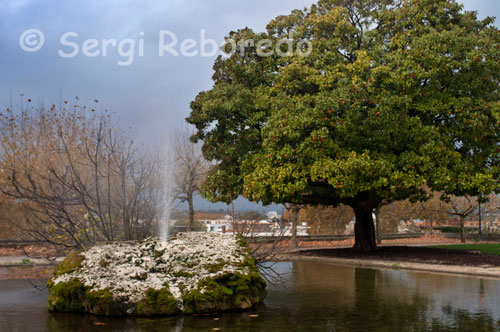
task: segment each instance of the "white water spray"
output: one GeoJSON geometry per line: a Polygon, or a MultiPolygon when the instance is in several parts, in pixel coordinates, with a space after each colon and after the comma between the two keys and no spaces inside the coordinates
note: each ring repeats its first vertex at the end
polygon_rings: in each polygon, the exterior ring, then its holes
{"type": "Polygon", "coordinates": [[[163,197],[162,212],[160,216],[159,227],[159,236],[161,241],[165,243],[168,239],[170,234],[170,220],[173,208],[174,208],[175,194],[174,196],[175,182],[175,157],[173,152],[167,143],[164,153],[162,175],[163,189],[163,197]]]}

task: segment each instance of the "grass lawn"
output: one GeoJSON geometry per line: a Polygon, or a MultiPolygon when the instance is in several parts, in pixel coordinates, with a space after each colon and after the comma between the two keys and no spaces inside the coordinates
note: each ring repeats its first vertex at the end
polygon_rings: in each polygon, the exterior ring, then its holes
{"type": "Polygon", "coordinates": [[[433,246],[433,248],[453,249],[464,250],[471,250],[480,251],[486,254],[491,254],[500,255],[500,244],[494,243],[485,243],[483,244],[463,244],[449,245],[445,245],[433,246]]]}

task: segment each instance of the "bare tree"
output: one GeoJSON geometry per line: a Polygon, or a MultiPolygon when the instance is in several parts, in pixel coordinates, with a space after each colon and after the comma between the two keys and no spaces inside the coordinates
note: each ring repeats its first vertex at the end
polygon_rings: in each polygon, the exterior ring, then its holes
{"type": "Polygon", "coordinates": [[[272,263],[273,259],[282,252],[282,244],[284,240],[287,229],[282,219],[270,223],[262,224],[258,221],[265,218],[265,214],[263,210],[259,218],[251,220],[241,218],[242,214],[238,214],[235,210],[233,202],[230,206],[230,212],[233,232],[245,240],[252,256],[262,272],[265,279],[272,283],[277,283],[283,281],[283,276],[274,269],[275,263],[272,263]]]}
{"type": "Polygon", "coordinates": [[[476,215],[478,206],[478,201],[477,197],[465,196],[461,197],[453,196],[449,198],[449,208],[448,213],[455,216],[459,217],[460,225],[461,243],[466,243],[465,232],[465,226],[464,222],[466,218],[471,216],[476,215]]]}
{"type": "Polygon", "coordinates": [[[2,171],[8,174],[8,184],[2,188],[3,193],[23,203],[29,212],[26,222],[21,227],[33,237],[61,246],[83,248],[95,242],[139,238],[149,234],[156,212],[149,197],[155,189],[150,186],[155,175],[151,160],[137,149],[125,133],[117,128],[108,112],[98,113],[91,109],[77,105],[70,107],[57,108],[54,104],[49,110],[42,106],[23,109],[18,112],[8,110],[0,120],[2,150],[0,159],[2,171]]]}
{"type": "Polygon", "coordinates": [[[175,183],[174,194],[176,199],[181,203],[187,203],[189,214],[188,231],[192,231],[194,227],[194,214],[195,216],[194,200],[195,194],[199,192],[203,180],[206,176],[209,168],[209,164],[204,158],[201,152],[201,145],[192,143],[190,139],[194,132],[186,127],[184,129],[177,131],[174,141],[174,166],[174,179],[175,183]]]}

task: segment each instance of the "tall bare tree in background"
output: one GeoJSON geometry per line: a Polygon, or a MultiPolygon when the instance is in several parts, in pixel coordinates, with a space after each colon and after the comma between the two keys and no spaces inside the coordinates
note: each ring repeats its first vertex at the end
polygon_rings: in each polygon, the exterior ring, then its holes
{"type": "Polygon", "coordinates": [[[478,207],[478,201],[477,197],[473,197],[469,196],[459,197],[453,196],[449,198],[448,211],[450,215],[453,215],[458,217],[460,221],[460,231],[461,243],[466,243],[465,232],[465,218],[476,215],[478,207]]]}
{"type": "MultiPolygon", "coordinates": [[[[465,225],[465,219],[469,217],[476,217],[479,213],[479,198],[475,196],[458,196],[442,197],[441,193],[434,193],[434,195],[426,202],[419,203],[418,217],[430,221],[430,228],[432,231],[432,221],[442,221],[447,219],[451,216],[458,217],[460,222],[460,236],[462,244],[466,242],[465,225]]],[[[500,199],[496,194],[492,194],[482,198],[482,212],[488,214],[494,214],[500,209],[500,199]]]]}
{"type": "Polygon", "coordinates": [[[84,248],[96,242],[106,241],[138,239],[151,235],[152,225],[157,218],[158,188],[155,184],[156,178],[154,160],[148,155],[137,149],[126,133],[116,127],[111,115],[106,111],[101,113],[80,105],[69,106],[67,101],[63,106],[47,108],[40,106],[23,108],[19,111],[7,110],[0,119],[1,147],[0,167],[7,180],[2,189],[3,194],[23,204],[29,212],[20,227],[36,239],[44,240],[54,244],[69,247],[84,248]]]}
{"type": "Polygon", "coordinates": [[[204,158],[201,151],[201,146],[192,142],[190,139],[194,132],[186,127],[177,131],[174,140],[174,166],[174,178],[175,184],[174,191],[175,199],[182,203],[187,203],[189,215],[188,224],[188,231],[194,230],[194,214],[195,216],[194,199],[195,195],[199,192],[202,182],[206,176],[210,165],[204,158]]]}

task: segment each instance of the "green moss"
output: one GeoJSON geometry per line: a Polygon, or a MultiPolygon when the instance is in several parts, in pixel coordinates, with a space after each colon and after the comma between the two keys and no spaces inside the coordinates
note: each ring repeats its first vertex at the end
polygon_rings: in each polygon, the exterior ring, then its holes
{"type": "Polygon", "coordinates": [[[81,268],[84,257],[78,252],[72,252],[57,266],[54,273],[54,277],[56,277],[60,275],[74,272],[81,268]]]}
{"type": "MultiPolygon", "coordinates": [[[[266,283],[260,275],[254,258],[246,252],[244,260],[241,264],[242,267],[248,268],[249,274],[229,273],[225,274],[212,279],[205,279],[200,281],[195,290],[183,295],[185,310],[187,314],[212,312],[216,311],[240,309],[247,309],[262,302],[266,295],[266,283]]],[[[212,264],[208,264],[204,267],[211,273],[215,273],[221,270],[226,262],[222,261],[212,264]]],[[[243,248],[246,244],[244,237],[238,237],[238,242],[243,248]]]]}
{"type": "Polygon", "coordinates": [[[248,254],[249,255],[246,255],[243,262],[242,262],[241,266],[249,268],[252,272],[258,272],[257,265],[255,258],[248,254]]]}
{"type": "Polygon", "coordinates": [[[206,264],[205,267],[209,273],[215,273],[221,271],[225,264],[225,262],[220,262],[218,263],[210,264],[206,264]]]}
{"type": "Polygon", "coordinates": [[[180,282],[177,284],[177,286],[182,293],[184,293],[185,288],[186,290],[186,285],[184,283],[180,282]]]}
{"type": "Polygon", "coordinates": [[[48,282],[49,290],[48,307],[49,311],[70,312],[83,312],[84,310],[83,302],[86,296],[86,288],[80,280],[74,278],[67,282],[62,282],[55,285],[51,281],[50,285],[48,282]]]}
{"type": "Polygon", "coordinates": [[[114,299],[112,294],[109,289],[106,289],[98,291],[91,291],[87,288],[86,294],[86,298],[84,302],[84,306],[87,312],[97,315],[105,315],[110,316],[119,314],[118,306],[114,299]]]}
{"type": "Polygon", "coordinates": [[[173,315],[177,310],[177,302],[167,287],[160,290],[150,289],[146,292],[146,297],[142,300],[138,302],[137,307],[137,314],[140,316],[168,315],[173,315]]]}
{"type": "Polygon", "coordinates": [[[177,278],[182,278],[180,277],[186,278],[190,278],[194,276],[194,274],[184,271],[179,271],[177,272],[173,272],[172,275],[177,278]]]}
{"type": "Polygon", "coordinates": [[[247,275],[236,273],[234,274],[227,274],[211,279],[204,279],[199,282],[197,289],[183,295],[185,310],[187,314],[212,312],[224,310],[247,309],[257,304],[262,302],[265,297],[266,293],[265,289],[266,283],[258,273],[251,273],[247,275]]]}
{"type": "Polygon", "coordinates": [[[48,283],[49,289],[48,307],[49,311],[66,312],[86,312],[98,315],[115,315],[119,314],[118,306],[109,289],[97,291],[92,291],[78,279],[74,278],[67,282],[61,282],[55,285],[52,280],[48,283]]]}

